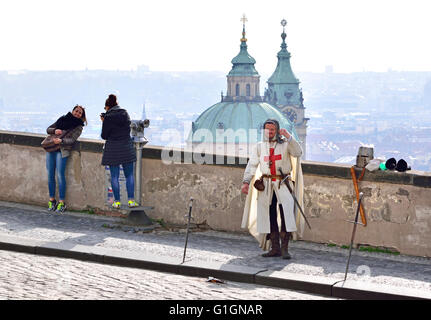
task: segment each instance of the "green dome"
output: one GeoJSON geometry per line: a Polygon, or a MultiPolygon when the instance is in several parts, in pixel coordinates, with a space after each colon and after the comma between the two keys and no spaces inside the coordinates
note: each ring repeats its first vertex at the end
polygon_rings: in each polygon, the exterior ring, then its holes
{"type": "Polygon", "coordinates": [[[281,127],[287,129],[298,140],[293,124],[283,116],[281,112],[269,104],[264,102],[219,102],[203,112],[192,125],[192,129],[189,134],[187,141],[199,143],[201,142],[214,143],[218,142],[223,143],[255,143],[262,140],[262,127],[264,122],[270,118],[278,120],[281,127]],[[249,135],[249,129],[256,129],[256,135],[249,135]],[[226,134],[228,130],[232,130],[236,134],[232,135],[226,134]]]}

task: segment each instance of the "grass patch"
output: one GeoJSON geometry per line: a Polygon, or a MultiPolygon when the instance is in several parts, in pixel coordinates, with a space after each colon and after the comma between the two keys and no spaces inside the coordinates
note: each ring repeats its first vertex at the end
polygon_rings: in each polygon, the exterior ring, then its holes
{"type": "Polygon", "coordinates": [[[77,210],[67,209],[67,211],[78,213],[80,213],[91,214],[91,215],[95,214],[95,210],[91,208],[90,209],[84,210],[77,210]]]}
{"type": "Polygon", "coordinates": [[[154,223],[158,223],[161,227],[166,228],[167,226],[166,222],[162,219],[164,218],[160,219],[154,219],[150,218],[150,220],[154,223]]]}
{"type": "MultiPolygon", "coordinates": [[[[367,245],[359,245],[359,251],[366,252],[371,252],[384,253],[394,255],[400,255],[400,252],[397,251],[393,249],[379,247],[375,247],[367,245]]],[[[330,247],[338,247],[342,249],[350,249],[350,247],[349,245],[345,245],[337,246],[338,245],[332,243],[328,243],[327,246],[330,247]]]]}
{"type": "Polygon", "coordinates": [[[400,252],[393,250],[392,250],[385,248],[381,248],[369,246],[361,246],[358,251],[371,252],[383,253],[395,255],[400,255],[400,252]]]}

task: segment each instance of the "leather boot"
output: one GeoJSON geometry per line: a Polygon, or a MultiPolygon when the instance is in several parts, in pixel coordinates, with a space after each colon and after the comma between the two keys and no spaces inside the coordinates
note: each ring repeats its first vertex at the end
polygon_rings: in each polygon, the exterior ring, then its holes
{"type": "Polygon", "coordinates": [[[269,236],[271,241],[271,250],[268,252],[264,254],[261,255],[264,257],[276,257],[281,256],[280,244],[279,237],[279,232],[271,232],[269,236]]]}
{"type": "Polygon", "coordinates": [[[290,235],[290,233],[285,232],[281,231],[283,232],[280,232],[281,244],[281,254],[283,259],[291,259],[291,257],[289,253],[288,252],[288,246],[290,235]]]}

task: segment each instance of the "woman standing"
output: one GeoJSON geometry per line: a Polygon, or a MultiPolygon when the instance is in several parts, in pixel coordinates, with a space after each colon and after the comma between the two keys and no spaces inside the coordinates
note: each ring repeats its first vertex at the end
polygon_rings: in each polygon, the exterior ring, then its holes
{"type": "Polygon", "coordinates": [[[121,204],[120,199],[120,188],[119,183],[120,165],[122,166],[125,175],[128,198],[128,207],[135,207],[139,205],[134,201],[134,163],[136,160],[136,153],[130,133],[130,126],[131,122],[127,111],[119,107],[116,95],[110,94],[105,103],[105,107],[106,113],[100,115],[103,123],[101,137],[106,141],[102,158],[102,165],[108,165],[110,169],[112,190],[114,194],[114,202],[112,205],[113,208],[120,208],[121,204]]]}
{"type": "Polygon", "coordinates": [[[67,208],[65,203],[66,185],[65,172],[67,161],[74,144],[82,132],[83,126],[87,123],[86,119],[85,110],[82,106],[76,105],[72,111],[62,116],[54,123],[47,128],[47,134],[58,136],[54,140],[55,144],[60,145],[58,150],[46,153],[46,166],[48,174],[48,185],[50,198],[48,204],[48,210],[63,213],[67,208]],[[55,198],[56,184],[55,174],[57,171],[57,179],[59,187],[59,201],[58,204],[55,198]]]}

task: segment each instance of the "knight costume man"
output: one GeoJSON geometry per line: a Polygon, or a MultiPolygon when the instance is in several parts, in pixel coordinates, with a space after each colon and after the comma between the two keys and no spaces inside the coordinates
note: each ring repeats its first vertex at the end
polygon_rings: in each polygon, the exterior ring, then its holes
{"type": "Polygon", "coordinates": [[[254,147],[244,174],[242,192],[247,193],[242,222],[242,228],[247,228],[252,235],[258,240],[260,247],[264,250],[268,250],[271,244],[271,250],[262,256],[267,257],[281,256],[285,259],[292,258],[288,252],[288,245],[290,237],[293,232],[295,238],[302,235],[304,224],[304,218],[299,214],[298,209],[290,192],[285,183],[281,183],[283,178],[282,174],[290,175],[289,183],[301,207],[303,207],[303,180],[300,160],[302,150],[298,142],[284,129],[280,129],[278,121],[273,119],[268,119],[264,124],[265,133],[264,141],[260,142],[254,147]],[[255,181],[262,178],[264,190],[259,191],[253,186],[255,181]]]}

